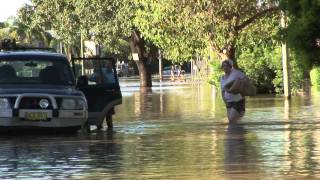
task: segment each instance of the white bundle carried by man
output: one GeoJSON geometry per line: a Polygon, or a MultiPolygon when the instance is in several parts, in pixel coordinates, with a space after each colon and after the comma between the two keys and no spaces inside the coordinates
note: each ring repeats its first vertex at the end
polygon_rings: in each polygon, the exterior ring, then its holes
{"type": "Polygon", "coordinates": [[[221,84],[223,89],[232,94],[240,94],[243,96],[252,96],[256,95],[256,88],[252,82],[250,80],[242,71],[233,68],[233,61],[231,60],[224,60],[221,65],[223,67],[227,67],[232,68],[230,72],[226,75],[221,78],[221,84]]]}
{"type": "Polygon", "coordinates": [[[257,91],[256,88],[249,78],[242,72],[238,70],[234,69],[228,78],[228,79],[224,86],[225,90],[230,93],[235,94],[239,93],[244,96],[255,96],[257,91]]]}
{"type": "Polygon", "coordinates": [[[225,84],[225,89],[230,93],[236,94],[239,93],[244,96],[255,96],[256,94],[256,88],[249,78],[247,76],[243,76],[245,77],[235,79],[225,84]]]}

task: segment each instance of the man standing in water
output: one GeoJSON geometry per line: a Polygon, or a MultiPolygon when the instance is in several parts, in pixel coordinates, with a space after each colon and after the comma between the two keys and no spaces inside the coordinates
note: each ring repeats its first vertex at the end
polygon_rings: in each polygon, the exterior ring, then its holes
{"type": "Polygon", "coordinates": [[[94,72],[89,79],[89,80],[97,83],[98,84],[114,84],[115,82],[115,77],[113,69],[113,66],[111,62],[110,61],[106,61],[105,63],[104,61],[100,70],[97,66],[94,70],[94,72]]]}
{"type": "Polygon", "coordinates": [[[245,74],[242,72],[238,70],[233,68],[233,61],[231,60],[224,60],[221,65],[221,67],[223,70],[225,74],[222,76],[221,81],[221,87],[222,97],[226,105],[227,111],[227,116],[230,123],[236,122],[238,120],[244,115],[245,111],[245,98],[239,93],[235,94],[227,91],[226,85],[238,79],[242,79],[245,78],[245,74]]]}

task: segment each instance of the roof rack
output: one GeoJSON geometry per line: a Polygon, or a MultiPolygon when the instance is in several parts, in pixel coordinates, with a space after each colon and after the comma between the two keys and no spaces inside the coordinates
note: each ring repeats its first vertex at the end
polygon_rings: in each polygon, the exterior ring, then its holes
{"type": "Polygon", "coordinates": [[[0,47],[0,51],[18,51],[35,50],[42,50],[54,52],[58,52],[55,50],[57,49],[51,48],[35,47],[25,46],[17,44],[15,39],[3,39],[2,41],[1,39],[0,47]]]}

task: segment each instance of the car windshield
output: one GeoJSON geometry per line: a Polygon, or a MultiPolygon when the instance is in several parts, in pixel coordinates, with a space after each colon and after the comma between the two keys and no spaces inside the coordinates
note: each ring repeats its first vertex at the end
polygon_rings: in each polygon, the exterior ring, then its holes
{"type": "Polygon", "coordinates": [[[55,60],[24,59],[19,60],[19,59],[12,60],[12,59],[7,60],[1,59],[0,62],[0,84],[41,84],[64,85],[74,85],[74,77],[71,70],[70,66],[64,61],[55,60]]]}

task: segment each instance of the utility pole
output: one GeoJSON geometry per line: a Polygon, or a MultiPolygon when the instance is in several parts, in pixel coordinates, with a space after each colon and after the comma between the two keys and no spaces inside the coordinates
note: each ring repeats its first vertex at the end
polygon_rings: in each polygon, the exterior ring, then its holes
{"type": "Polygon", "coordinates": [[[162,68],[162,56],[160,48],[158,51],[159,57],[159,79],[161,83],[163,79],[162,68]]]}
{"type": "Polygon", "coordinates": [[[80,45],[80,54],[81,58],[84,58],[84,44],[83,35],[81,31],[80,33],[80,42],[81,40],[80,45]]]}
{"type": "MultiPolygon", "coordinates": [[[[284,96],[287,100],[288,99],[290,98],[290,94],[289,77],[289,71],[288,54],[288,50],[286,42],[282,42],[282,59],[283,77],[284,92],[284,96]]],[[[281,12],[281,18],[280,23],[281,21],[281,26],[282,28],[286,28],[287,24],[286,23],[286,18],[284,12],[281,12]]]]}
{"type": "Polygon", "coordinates": [[[63,44],[62,40],[59,40],[59,43],[60,53],[63,54],[63,44]]]}
{"type": "MultiPolygon", "coordinates": [[[[80,47],[81,49],[80,50],[81,58],[84,58],[84,44],[82,32],[80,32],[80,39],[81,43],[80,41],[80,47]]],[[[83,76],[84,74],[84,62],[82,59],[81,64],[81,70],[83,76]]]]}

